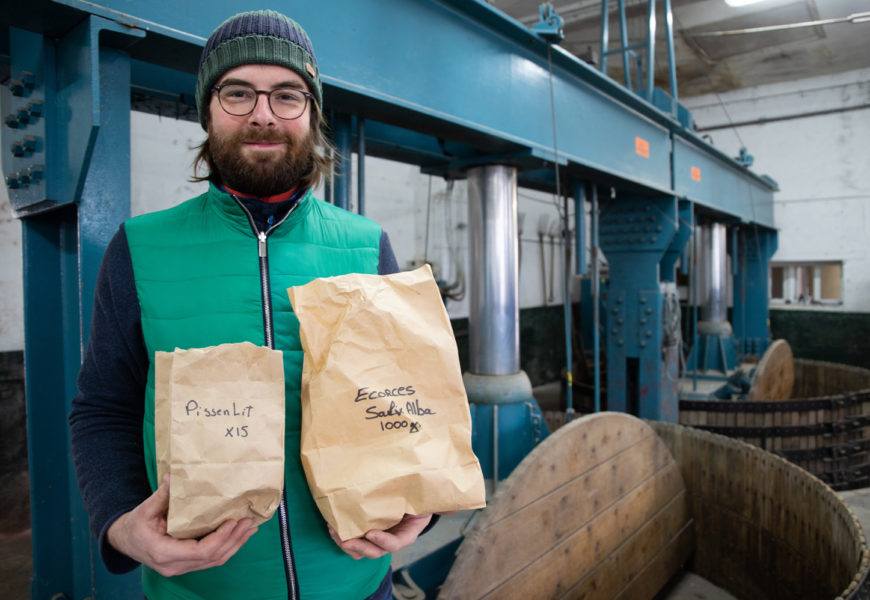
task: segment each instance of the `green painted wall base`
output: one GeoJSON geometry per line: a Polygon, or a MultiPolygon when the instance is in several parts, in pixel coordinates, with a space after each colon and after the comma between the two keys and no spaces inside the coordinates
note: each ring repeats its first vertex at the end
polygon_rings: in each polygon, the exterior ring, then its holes
{"type": "Polygon", "coordinates": [[[870,313],[854,313],[808,310],[779,310],[771,308],[770,313],[770,325],[772,339],[785,339],[789,343],[796,358],[819,360],[868,368],[870,367],[870,313]]]}

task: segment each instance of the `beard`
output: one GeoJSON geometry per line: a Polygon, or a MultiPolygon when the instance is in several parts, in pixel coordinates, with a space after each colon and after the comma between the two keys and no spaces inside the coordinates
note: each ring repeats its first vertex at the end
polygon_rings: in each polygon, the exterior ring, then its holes
{"type": "Polygon", "coordinates": [[[248,131],[224,136],[216,134],[209,123],[208,144],[213,166],[217,171],[221,183],[241,193],[259,197],[276,195],[286,192],[298,184],[313,171],[315,150],[312,132],[310,131],[301,139],[287,133],[272,131],[248,131]],[[245,142],[269,142],[285,144],[284,152],[278,156],[253,154],[253,156],[242,154],[242,148],[245,142]]]}

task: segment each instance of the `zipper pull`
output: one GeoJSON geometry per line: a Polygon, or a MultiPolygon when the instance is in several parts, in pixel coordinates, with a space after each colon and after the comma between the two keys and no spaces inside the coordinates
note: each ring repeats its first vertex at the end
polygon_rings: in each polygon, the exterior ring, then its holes
{"type": "Polygon", "coordinates": [[[267,237],[265,232],[258,232],[258,239],[259,257],[263,258],[267,256],[267,247],[266,245],[267,237]]]}

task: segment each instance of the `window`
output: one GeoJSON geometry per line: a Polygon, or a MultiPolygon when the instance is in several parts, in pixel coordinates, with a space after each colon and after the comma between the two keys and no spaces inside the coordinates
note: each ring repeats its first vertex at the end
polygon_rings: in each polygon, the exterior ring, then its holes
{"type": "Polygon", "coordinates": [[[821,262],[817,263],[772,263],[770,269],[770,298],[773,303],[831,305],[842,304],[842,289],[843,267],[841,262],[821,262]]]}

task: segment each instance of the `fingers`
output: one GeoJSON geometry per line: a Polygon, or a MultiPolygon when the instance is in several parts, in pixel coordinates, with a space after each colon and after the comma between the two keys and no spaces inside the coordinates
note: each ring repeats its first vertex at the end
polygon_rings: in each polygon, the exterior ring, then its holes
{"type": "Polygon", "coordinates": [[[398,551],[414,542],[420,533],[424,529],[431,519],[431,515],[405,515],[400,523],[386,531],[372,530],[366,533],[363,537],[342,541],[332,527],[328,528],[331,537],[341,549],[355,559],[364,558],[379,558],[387,554],[398,551]]]}
{"type": "Polygon", "coordinates": [[[172,576],[222,565],[226,563],[257,530],[249,518],[238,522],[230,520],[225,522],[215,531],[199,540],[188,539],[180,540],[166,536],[156,549],[157,553],[153,558],[154,565],[149,565],[164,576],[172,576]]]}

